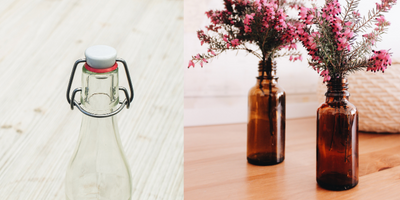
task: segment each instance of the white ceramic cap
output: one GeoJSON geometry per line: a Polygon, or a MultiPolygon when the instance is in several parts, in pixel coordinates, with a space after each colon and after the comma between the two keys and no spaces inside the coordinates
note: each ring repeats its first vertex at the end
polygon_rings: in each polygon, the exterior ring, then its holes
{"type": "Polygon", "coordinates": [[[102,69],[111,67],[115,64],[116,60],[117,53],[115,49],[109,46],[105,45],[96,45],[90,47],[86,49],[85,53],[86,61],[89,66],[93,68],[102,69]]]}

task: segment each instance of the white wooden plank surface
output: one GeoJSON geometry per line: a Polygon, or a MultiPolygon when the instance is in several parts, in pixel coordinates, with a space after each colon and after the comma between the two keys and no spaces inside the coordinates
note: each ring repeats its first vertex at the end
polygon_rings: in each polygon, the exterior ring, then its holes
{"type": "MultiPolygon", "coordinates": [[[[0,161],[0,199],[65,199],[64,182],[66,168],[77,142],[82,115],[78,110],[70,111],[65,98],[65,94],[70,71],[75,60],[83,57],[84,50],[91,45],[100,44],[110,45],[117,49],[118,55],[127,61],[135,89],[135,98],[131,108],[118,114],[119,129],[124,149],[132,172],[133,188],[133,199],[183,199],[183,35],[183,0],[177,0],[24,0],[2,0],[0,6],[0,161]]],[[[80,72],[77,72],[73,88],[80,85],[80,72]]],[[[120,78],[121,85],[127,86],[124,74],[121,69],[120,78]]]]}

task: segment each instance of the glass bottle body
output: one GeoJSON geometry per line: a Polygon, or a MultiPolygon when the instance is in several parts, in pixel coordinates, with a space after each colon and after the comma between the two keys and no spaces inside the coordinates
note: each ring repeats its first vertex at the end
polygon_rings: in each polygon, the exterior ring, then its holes
{"type": "Polygon", "coordinates": [[[344,190],[352,188],[358,184],[358,169],[359,165],[358,156],[358,113],[355,106],[349,102],[349,94],[347,91],[347,79],[333,79],[327,83],[328,88],[326,102],[321,105],[317,111],[317,181],[320,186],[326,189],[333,190],[344,190]]]}
{"type": "MultiPolygon", "coordinates": [[[[285,91],[277,84],[277,78],[275,75],[275,68],[273,67],[271,71],[262,79],[259,77],[256,85],[249,91],[248,100],[248,113],[247,136],[247,159],[249,163],[257,165],[272,165],[280,163],[284,160],[285,148],[285,91]]],[[[260,68],[260,75],[263,74],[260,68]]],[[[259,66],[262,66],[261,61],[259,66]]]]}
{"type": "MultiPolygon", "coordinates": [[[[66,177],[66,195],[68,200],[87,200],[91,199],[95,200],[126,200],[131,199],[131,180],[130,171],[124,154],[119,136],[116,116],[104,118],[94,118],[89,116],[83,115],[81,128],[77,146],[68,167],[66,177]]],[[[111,72],[98,74],[89,71],[84,68],[82,78],[82,90],[81,99],[82,107],[88,111],[97,114],[105,114],[113,111],[118,104],[119,99],[118,94],[118,69],[111,72]]]]}

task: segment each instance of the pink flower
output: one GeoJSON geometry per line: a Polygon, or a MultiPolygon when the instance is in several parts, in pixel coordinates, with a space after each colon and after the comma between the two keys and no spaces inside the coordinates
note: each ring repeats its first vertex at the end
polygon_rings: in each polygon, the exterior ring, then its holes
{"type": "Polygon", "coordinates": [[[348,21],[350,22],[346,22],[345,25],[347,26],[351,26],[352,24],[352,22],[348,21]]]}
{"type": "Polygon", "coordinates": [[[251,13],[253,14],[248,15],[250,14],[246,14],[244,21],[245,26],[246,25],[250,25],[251,20],[253,20],[255,15],[255,13],[251,13]]]}
{"type": "Polygon", "coordinates": [[[323,81],[324,83],[330,80],[331,80],[331,78],[329,74],[329,70],[327,69],[324,70],[320,72],[322,73],[320,75],[325,78],[324,79],[323,81]]]}
{"type": "Polygon", "coordinates": [[[375,40],[376,36],[372,31],[372,33],[361,35],[367,39],[365,40],[368,40],[373,46],[375,44],[375,40]]]}
{"type": "Polygon", "coordinates": [[[290,43],[289,50],[293,49],[297,49],[297,47],[296,43],[292,43],[291,45],[290,43]]]}
{"type": "Polygon", "coordinates": [[[237,39],[235,39],[231,41],[232,46],[235,47],[239,45],[239,40],[237,39]]]}
{"type": "Polygon", "coordinates": [[[352,32],[350,28],[347,28],[345,32],[344,31],[344,35],[348,37],[348,38],[352,38],[354,33],[352,32]]]}
{"type": "Polygon", "coordinates": [[[311,23],[314,18],[314,15],[310,14],[312,15],[308,15],[307,18],[306,22],[307,24],[311,23]]]}
{"type": "Polygon", "coordinates": [[[393,5],[398,1],[396,0],[382,0],[382,4],[376,4],[377,6],[378,11],[379,9],[385,11],[387,11],[392,8],[392,4],[393,5]]]}
{"type": "Polygon", "coordinates": [[[224,35],[223,40],[226,42],[228,42],[228,35],[224,35]]]}
{"type": "Polygon", "coordinates": [[[335,25],[335,29],[339,31],[341,31],[343,28],[340,22],[338,22],[333,25],[335,25]]]}
{"type": "Polygon", "coordinates": [[[326,82],[331,80],[331,78],[328,74],[327,76],[325,76],[323,81],[326,82]]]}
{"type": "Polygon", "coordinates": [[[215,52],[210,49],[207,51],[212,54],[214,56],[216,56],[215,52]]]}
{"type": "Polygon", "coordinates": [[[374,55],[368,60],[372,63],[372,66],[368,67],[367,70],[368,71],[372,71],[376,72],[381,70],[383,73],[385,69],[392,64],[392,61],[390,53],[386,50],[382,50],[378,51],[373,51],[374,55]]]}
{"type": "Polygon", "coordinates": [[[336,50],[340,51],[344,49],[347,49],[350,44],[348,44],[348,40],[345,38],[339,38],[338,40],[339,44],[338,42],[338,49],[336,50]]]}
{"type": "Polygon", "coordinates": [[[245,28],[245,32],[247,33],[251,33],[252,31],[250,27],[246,25],[244,26],[245,28]]]}
{"type": "Polygon", "coordinates": [[[317,45],[315,42],[313,44],[312,42],[310,48],[314,50],[316,49],[317,45]]]}
{"type": "Polygon", "coordinates": [[[301,7],[300,10],[300,14],[299,12],[300,19],[305,20],[306,19],[307,11],[308,13],[308,8],[304,7],[301,7]]]}
{"type": "Polygon", "coordinates": [[[195,65],[193,61],[191,59],[189,62],[188,68],[192,67],[191,66],[195,67],[195,65]]]}
{"type": "Polygon", "coordinates": [[[197,54],[196,57],[196,59],[200,59],[200,54],[197,54]]]}
{"type": "Polygon", "coordinates": [[[359,12],[357,11],[353,11],[353,15],[356,17],[360,17],[361,16],[359,12]]]}
{"type": "Polygon", "coordinates": [[[390,22],[386,21],[386,20],[383,15],[375,19],[379,22],[375,24],[378,26],[381,26],[390,25],[390,22]]]}

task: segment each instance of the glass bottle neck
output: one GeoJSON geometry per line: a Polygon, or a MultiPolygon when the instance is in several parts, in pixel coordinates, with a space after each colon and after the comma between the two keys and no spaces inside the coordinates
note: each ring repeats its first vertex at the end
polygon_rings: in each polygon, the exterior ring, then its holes
{"type": "Polygon", "coordinates": [[[276,75],[276,62],[273,62],[271,58],[269,58],[269,59],[265,61],[261,60],[259,63],[258,72],[259,76],[256,78],[258,79],[257,84],[260,84],[261,80],[263,84],[269,84],[270,82],[276,84],[278,80],[278,78],[276,75]]]}
{"type": "Polygon", "coordinates": [[[327,103],[340,100],[349,100],[349,97],[350,95],[348,91],[348,82],[346,78],[334,78],[327,82],[327,91],[325,94],[327,103]]]}
{"type": "Polygon", "coordinates": [[[103,114],[111,112],[115,109],[119,102],[118,84],[118,68],[110,72],[104,73],[95,73],[90,71],[83,67],[82,80],[82,86],[81,103],[84,108],[88,111],[97,114],[103,114]]]}

